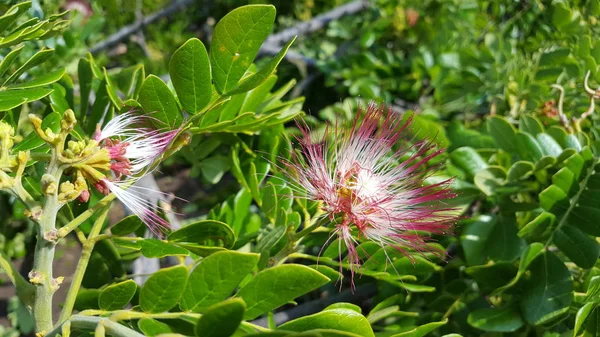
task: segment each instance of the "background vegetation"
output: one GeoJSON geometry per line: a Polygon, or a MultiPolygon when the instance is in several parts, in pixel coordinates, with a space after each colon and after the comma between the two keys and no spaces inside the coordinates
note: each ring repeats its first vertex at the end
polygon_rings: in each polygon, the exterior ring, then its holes
{"type": "MultiPolygon", "coordinates": [[[[338,0],[270,1],[278,10],[272,34],[311,20],[323,23],[323,29],[300,34],[279,67],[253,90],[240,94],[202,117],[188,146],[165,161],[151,183],[188,201],[171,201],[179,216],[169,220],[182,231],[162,242],[148,237],[133,244],[116,236],[145,235],[143,227],[114,206],[105,226],[114,239],[99,241],[93,252],[73,309],[100,309],[110,312],[133,306],[145,314],[123,320],[128,327],[150,336],[166,333],[206,336],[244,335],[246,324],[228,334],[211,333],[206,326],[221,326],[239,316],[239,302],[225,299],[238,287],[247,307],[238,320],[269,327],[264,336],[288,336],[290,330],[312,336],[597,336],[600,318],[599,219],[598,120],[594,102],[600,95],[596,88],[600,81],[599,0],[377,0],[352,2],[361,8],[328,23],[319,17],[351,2],[338,0]],[[289,152],[296,129],[290,120],[301,115],[316,131],[339,118],[351,121],[358,104],[372,100],[389,103],[397,114],[415,112],[411,138],[432,140],[448,150],[442,159],[444,170],[429,180],[430,184],[454,176],[455,205],[462,216],[452,235],[435,239],[448,255],[446,262],[429,255],[415,255],[413,262],[398,252],[364,242],[363,270],[352,294],[346,264],[340,276],[336,241],[319,254],[329,232],[315,231],[296,244],[293,233],[316,214],[316,205],[287,197],[293,193],[272,163],[289,152]],[[170,307],[150,308],[160,300],[143,294],[149,283],[178,273],[183,261],[201,263],[174,288],[182,290],[170,307]],[[203,303],[192,284],[202,284],[204,272],[213,276],[219,257],[241,267],[210,282],[229,282],[231,290],[203,303]],[[168,318],[153,314],[168,311],[202,313],[211,319],[168,318]],[[262,306],[243,289],[274,297],[270,305],[262,306]],[[200,231],[201,225],[219,234],[189,238],[186,229],[200,231]],[[139,262],[163,268],[148,279],[139,262]],[[102,302],[115,292],[126,294],[124,303],[102,302]],[[280,276],[289,282],[277,286],[271,280],[280,276]],[[290,283],[298,277],[305,285],[294,288],[290,283]],[[241,117],[246,113],[260,119],[260,123],[241,117]]],[[[83,119],[83,132],[92,132],[97,122],[138,104],[145,110],[154,108],[143,100],[147,75],[152,74],[183,104],[184,96],[173,79],[179,70],[172,66],[178,48],[196,48],[188,39],[197,38],[209,49],[215,45],[215,24],[230,11],[249,2],[232,0],[184,1],[106,0],[92,2],[70,1],[20,3],[12,1],[0,3],[0,82],[0,115],[24,137],[19,149],[36,149],[43,145],[28,139],[27,113],[37,113],[50,127],[60,120],[53,116],[71,108],[83,119]],[[140,30],[131,29],[151,17],[140,30]],[[27,30],[42,21],[40,28],[27,30]]],[[[4,255],[17,262],[24,277],[31,268],[35,228],[20,202],[0,193],[0,247],[4,255]]],[[[0,335],[29,336],[34,330],[33,319],[6,279],[0,290],[6,315],[0,335]]],[[[267,39],[250,73],[265,68],[286,43],[267,39]]],[[[76,238],[59,244],[58,260],[80,255],[81,246],[76,238]]],[[[85,209],[75,205],[63,214],[68,222],[85,209]]],[[[34,192],[38,181],[33,168],[29,189],[34,192]]],[[[95,217],[80,226],[89,235],[95,217]]],[[[71,269],[62,270],[67,285],[71,269]]],[[[67,296],[58,292],[59,303],[67,296]]]]}

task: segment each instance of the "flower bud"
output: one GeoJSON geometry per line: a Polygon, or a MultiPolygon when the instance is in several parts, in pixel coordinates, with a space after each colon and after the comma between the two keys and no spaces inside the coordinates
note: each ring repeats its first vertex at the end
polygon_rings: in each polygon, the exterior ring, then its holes
{"type": "Polygon", "coordinates": [[[68,133],[73,130],[74,127],[77,121],[73,112],[71,109],[67,109],[69,110],[66,110],[61,121],[61,129],[64,133],[68,133]]]}
{"type": "Polygon", "coordinates": [[[57,191],[57,186],[55,178],[51,175],[47,174],[43,174],[41,181],[42,191],[45,195],[52,195],[56,193],[57,191]]]}
{"type": "Polygon", "coordinates": [[[34,285],[40,285],[44,283],[45,277],[42,273],[35,270],[31,270],[28,275],[29,279],[29,282],[34,285]]]}

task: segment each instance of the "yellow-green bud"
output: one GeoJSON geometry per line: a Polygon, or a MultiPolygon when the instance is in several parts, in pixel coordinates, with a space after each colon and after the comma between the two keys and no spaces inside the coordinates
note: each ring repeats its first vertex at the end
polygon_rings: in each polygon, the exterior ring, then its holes
{"type": "Polygon", "coordinates": [[[60,202],[64,202],[65,203],[74,200],[80,193],[76,188],[74,184],[68,181],[67,181],[60,184],[60,192],[58,198],[60,202]]]}
{"type": "Polygon", "coordinates": [[[64,132],[70,132],[74,127],[77,121],[73,112],[70,108],[64,112],[63,117],[61,121],[61,130],[64,132]]]}
{"type": "Polygon", "coordinates": [[[61,284],[63,283],[64,279],[64,277],[62,276],[55,278],[52,281],[52,291],[55,291],[59,289],[61,284]]]}
{"type": "Polygon", "coordinates": [[[56,193],[57,191],[57,186],[55,178],[51,175],[47,174],[43,174],[41,181],[42,191],[45,195],[52,195],[56,193]]]}
{"type": "Polygon", "coordinates": [[[4,160],[4,161],[8,159],[9,152],[14,144],[14,132],[15,134],[14,128],[10,125],[4,122],[0,121],[0,159],[4,160]]]}
{"type": "Polygon", "coordinates": [[[45,277],[42,273],[35,270],[31,270],[28,275],[30,283],[34,285],[40,285],[44,283],[45,277]]]}

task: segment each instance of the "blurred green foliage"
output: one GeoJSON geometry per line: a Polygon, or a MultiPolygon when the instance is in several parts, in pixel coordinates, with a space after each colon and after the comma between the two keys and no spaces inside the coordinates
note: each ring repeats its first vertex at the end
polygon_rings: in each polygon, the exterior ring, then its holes
{"type": "MultiPolygon", "coordinates": [[[[447,262],[427,253],[409,259],[396,250],[361,241],[364,264],[357,290],[375,287],[378,293],[361,307],[342,302],[284,324],[265,336],[290,335],[280,331],[309,331],[317,336],[596,336],[599,312],[598,224],[598,118],[590,101],[598,97],[585,91],[584,78],[589,71],[589,85],[600,83],[599,0],[408,0],[371,0],[367,9],[330,23],[324,30],[299,38],[291,49],[317,61],[316,69],[282,61],[277,73],[254,77],[258,86],[238,92],[241,76],[261,73],[271,58],[240,70],[233,81],[213,70],[211,78],[185,82],[186,71],[209,64],[210,46],[225,45],[214,26],[231,9],[247,3],[235,0],[191,4],[186,10],[143,28],[144,39],[135,34],[93,56],[86,51],[136,20],[136,8],[143,17],[165,8],[171,1],[99,0],[83,11],[51,16],[62,12],[68,2],[33,2],[12,28],[0,32],[3,59],[0,67],[2,120],[11,122],[25,138],[30,130],[23,117],[31,111],[45,116],[48,127],[56,127],[56,115],[71,107],[81,117],[80,134],[92,133],[97,123],[131,107],[164,111],[152,99],[159,95],[161,102],[175,102],[164,116],[166,122],[195,117],[190,144],[165,162],[160,172],[174,176],[186,171],[184,185],[199,181],[200,188],[186,192],[184,228],[163,240],[143,238],[133,243],[117,236],[143,235],[143,225],[127,217],[109,230],[114,237],[95,248],[75,309],[119,310],[130,303],[148,314],[170,310],[206,314],[200,319],[159,320],[149,316],[129,323],[131,327],[147,335],[169,332],[212,336],[211,327],[235,322],[236,336],[250,333],[241,322],[278,310],[293,301],[303,304],[338,291],[335,280],[345,287],[349,284],[347,265],[339,261],[338,241],[327,243],[329,231],[315,231],[294,251],[288,251],[293,233],[311,220],[319,206],[294,197],[275,162],[288,155],[297,131],[289,121],[307,110],[306,121],[318,134],[327,122],[351,121],[358,105],[373,99],[393,104],[395,111],[416,110],[409,137],[430,140],[447,149],[440,175],[430,177],[429,184],[454,176],[453,188],[458,195],[451,203],[463,217],[454,236],[436,238],[434,245],[448,252],[447,262]],[[155,258],[191,256],[199,262],[190,274],[178,267],[165,268],[150,278],[150,285],[139,287],[125,280],[132,263],[141,256],[155,258]],[[37,34],[12,42],[7,38],[35,24],[31,17],[43,22],[37,34]],[[160,295],[148,290],[163,279],[179,280],[160,295]],[[224,287],[213,295],[189,282],[213,282],[224,287]],[[278,279],[291,283],[299,276],[306,282],[295,287],[277,286],[278,279]],[[186,54],[206,54],[207,60],[194,64],[186,54]],[[190,93],[189,87],[209,88],[203,95],[190,93]],[[221,270],[218,263],[236,264],[237,269],[221,270]],[[291,255],[296,265],[279,265],[291,255]],[[148,74],[171,75],[167,82],[148,74]],[[293,91],[313,74],[310,84],[293,91]],[[179,68],[171,65],[174,59],[184,64],[179,68]],[[226,299],[239,288],[237,299],[226,299]],[[578,119],[587,111],[593,112],[588,118],[578,119]],[[271,296],[264,301],[254,295],[271,296]]],[[[9,258],[18,259],[31,255],[34,227],[23,215],[23,205],[2,195],[0,199],[0,222],[0,247],[9,258]]],[[[275,32],[342,5],[346,1],[273,1],[278,10],[275,32]]],[[[24,306],[14,298],[9,303],[11,325],[4,334],[30,333],[31,324],[24,306]]],[[[85,210],[76,205],[63,215],[69,219],[85,210]]],[[[0,12],[6,11],[14,2],[0,4],[0,12]]],[[[35,178],[27,188],[36,193],[35,178]]],[[[90,222],[81,226],[89,232],[90,222]]]]}

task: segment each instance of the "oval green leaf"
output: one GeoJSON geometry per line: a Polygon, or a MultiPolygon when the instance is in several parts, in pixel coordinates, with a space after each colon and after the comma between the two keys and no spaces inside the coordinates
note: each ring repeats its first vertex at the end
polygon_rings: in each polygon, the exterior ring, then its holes
{"type": "Polygon", "coordinates": [[[522,314],[526,321],[531,324],[538,325],[548,322],[560,315],[568,311],[573,299],[573,282],[569,271],[560,259],[550,252],[546,252],[534,260],[530,266],[531,277],[526,282],[523,289],[523,295],[520,305],[522,314]]]}
{"type": "Polygon", "coordinates": [[[219,21],[215,28],[210,50],[210,57],[215,87],[221,93],[225,93],[237,86],[238,82],[253,62],[262,44],[273,28],[276,12],[275,7],[270,5],[248,5],[237,8],[229,13],[219,21]]]}
{"type": "Polygon", "coordinates": [[[109,311],[121,309],[130,302],[134,295],[137,289],[137,284],[132,280],[128,280],[126,281],[111,285],[105,288],[100,292],[98,300],[98,304],[100,309],[109,311]]]}
{"type": "Polygon", "coordinates": [[[225,248],[232,248],[235,242],[235,235],[232,229],[226,224],[222,222],[213,220],[204,220],[196,222],[171,233],[168,238],[169,241],[176,242],[183,242],[194,243],[205,246],[221,246],[225,248]]]}
{"type": "Polygon", "coordinates": [[[278,329],[283,330],[299,332],[309,331],[315,329],[330,329],[343,331],[357,334],[366,337],[374,337],[375,335],[368,320],[361,314],[354,310],[343,308],[335,308],[325,310],[319,313],[302,317],[288,322],[278,327],[278,329]]]}
{"type": "Polygon", "coordinates": [[[178,49],[174,53],[169,64],[169,71],[170,77],[182,107],[187,112],[193,114],[201,111],[210,101],[212,95],[211,80],[211,70],[207,51],[203,43],[195,38],[191,38],[178,49]]]}
{"type": "Polygon", "coordinates": [[[196,336],[211,337],[228,337],[233,335],[243,320],[245,305],[244,301],[238,298],[234,298],[211,306],[200,318],[195,328],[196,336]]]}
{"type": "Polygon", "coordinates": [[[292,264],[278,266],[264,270],[259,273],[238,292],[237,296],[243,298],[247,305],[247,310],[244,317],[249,320],[253,319],[264,313],[280,307],[280,306],[329,282],[329,278],[310,268],[302,265],[292,264]]]}
{"type": "Polygon", "coordinates": [[[523,326],[524,322],[518,310],[508,307],[504,308],[487,308],[475,310],[468,315],[468,323],[472,326],[479,329],[490,332],[513,332],[523,326]]]}
{"type": "Polygon", "coordinates": [[[187,275],[188,269],[184,266],[181,265],[162,269],[150,276],[142,288],[140,294],[140,306],[143,311],[153,313],[165,312],[175,306],[179,301],[187,282],[187,275]]]}
{"type": "Polygon", "coordinates": [[[162,127],[177,127],[182,121],[182,116],[177,105],[175,98],[165,83],[159,78],[153,75],[149,75],[144,81],[140,90],[138,100],[145,112],[151,114],[151,116],[164,123],[166,125],[158,125],[162,127]]]}
{"type": "Polygon", "coordinates": [[[221,301],[230,296],[239,284],[254,268],[258,262],[259,258],[259,254],[251,254],[232,251],[225,251],[212,254],[201,261],[192,271],[189,276],[189,281],[184,291],[180,305],[180,308],[185,311],[192,311],[197,312],[204,308],[208,307],[221,301]]]}

